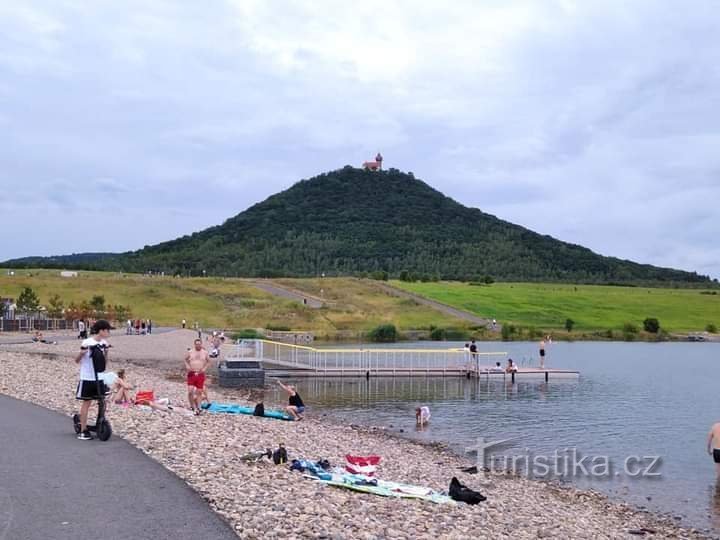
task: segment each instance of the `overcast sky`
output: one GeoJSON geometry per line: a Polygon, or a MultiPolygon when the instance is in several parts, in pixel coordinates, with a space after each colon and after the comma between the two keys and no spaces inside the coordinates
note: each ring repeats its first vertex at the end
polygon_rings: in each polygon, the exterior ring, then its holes
{"type": "Polygon", "coordinates": [[[219,223],[300,179],[367,159],[382,151],[386,165],[408,171],[462,203],[566,241],[582,244],[600,253],[720,277],[720,31],[717,2],[632,1],[372,1],[176,1],[48,1],[0,2],[0,258],[92,251],[125,251],[179,236],[219,223]]]}

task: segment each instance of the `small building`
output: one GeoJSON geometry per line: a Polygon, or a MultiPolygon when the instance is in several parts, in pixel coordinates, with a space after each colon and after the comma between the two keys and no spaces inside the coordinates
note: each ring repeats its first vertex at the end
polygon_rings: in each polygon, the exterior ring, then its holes
{"type": "Polygon", "coordinates": [[[74,271],[61,271],[60,274],[61,277],[71,278],[76,277],[78,277],[78,272],[74,271]]]}
{"type": "Polygon", "coordinates": [[[379,151],[376,156],[374,161],[367,161],[363,163],[362,168],[366,170],[375,171],[382,170],[382,166],[383,158],[379,151]]]}

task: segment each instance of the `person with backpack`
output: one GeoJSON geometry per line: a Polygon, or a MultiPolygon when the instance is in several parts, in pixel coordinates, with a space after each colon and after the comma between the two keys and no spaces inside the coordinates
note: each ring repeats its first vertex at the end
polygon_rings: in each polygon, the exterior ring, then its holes
{"type": "Polygon", "coordinates": [[[82,401],[80,412],[80,432],[77,437],[80,440],[93,440],[92,436],[87,428],[88,414],[92,401],[104,399],[107,391],[102,378],[108,359],[110,346],[107,341],[112,327],[107,320],[97,320],[91,328],[91,336],[81,342],[81,350],[74,360],[80,365],[79,381],[76,392],[76,399],[82,401]]]}

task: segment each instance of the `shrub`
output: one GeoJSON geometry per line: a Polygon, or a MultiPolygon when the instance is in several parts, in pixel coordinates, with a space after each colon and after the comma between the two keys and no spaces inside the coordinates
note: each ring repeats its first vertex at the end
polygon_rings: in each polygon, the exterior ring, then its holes
{"type": "Polygon", "coordinates": [[[626,322],[625,324],[624,322],[622,329],[624,334],[636,334],[638,333],[638,329],[636,325],[630,322],[626,322]]]}
{"type": "Polygon", "coordinates": [[[644,330],[650,333],[657,333],[660,329],[660,324],[657,318],[646,318],[643,323],[644,330]]]}
{"type": "Polygon", "coordinates": [[[709,333],[713,333],[713,334],[717,333],[717,327],[714,323],[710,323],[706,325],[705,330],[706,331],[709,333]]]}
{"type": "Polygon", "coordinates": [[[503,325],[501,329],[501,336],[503,340],[509,340],[511,336],[511,325],[503,325]]]}
{"type": "Polygon", "coordinates": [[[405,282],[409,282],[410,280],[410,273],[406,270],[402,270],[399,275],[399,280],[405,282]]]}
{"type": "Polygon", "coordinates": [[[291,331],[291,328],[287,326],[281,325],[276,325],[269,323],[264,327],[268,330],[275,331],[282,331],[286,332],[291,331]]]}
{"type": "Polygon", "coordinates": [[[375,271],[370,274],[370,277],[375,280],[387,281],[389,277],[388,272],[383,270],[384,271],[375,271]]]}
{"type": "Polygon", "coordinates": [[[565,322],[565,329],[569,332],[571,332],[573,328],[575,323],[572,319],[568,318],[567,318],[565,322]]]}
{"type": "MultiPolygon", "coordinates": [[[[451,340],[456,341],[465,340],[469,339],[470,334],[467,330],[460,328],[446,328],[445,331],[445,340],[451,340]]],[[[484,333],[484,329],[479,332],[482,334],[484,333]]]]}
{"type": "Polygon", "coordinates": [[[444,341],[446,338],[446,332],[444,328],[433,328],[430,333],[430,339],[434,341],[444,341]]]}
{"type": "Polygon", "coordinates": [[[396,327],[392,324],[384,324],[376,327],[369,332],[368,336],[371,341],[384,343],[393,342],[397,341],[397,331],[396,327]]]}

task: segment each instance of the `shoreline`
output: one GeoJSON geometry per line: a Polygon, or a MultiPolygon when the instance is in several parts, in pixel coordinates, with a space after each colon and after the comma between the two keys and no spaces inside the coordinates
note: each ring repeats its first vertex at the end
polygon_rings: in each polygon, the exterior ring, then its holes
{"type": "MultiPolygon", "coordinates": [[[[108,414],[115,432],[190,484],[243,538],[277,537],[354,538],[461,538],[486,535],[493,538],[628,538],[631,530],[649,529],[657,532],[646,537],[705,538],[707,533],[678,525],[669,517],[616,502],[593,490],[581,490],[572,486],[503,475],[464,474],[458,470],[469,462],[441,445],[416,441],[376,426],[343,425],[324,410],[312,411],[301,424],[240,416],[208,415],[190,418],[168,413],[147,413],[136,409],[111,406],[108,414]],[[360,494],[317,484],[286,468],[269,465],[247,465],[237,460],[242,453],[276,446],[284,441],[291,458],[328,459],[334,465],[342,463],[345,453],[376,453],[382,456],[379,477],[446,490],[452,475],[489,498],[478,506],[456,505],[450,506],[360,494]],[[268,522],[273,522],[273,530],[267,531],[268,522]]],[[[77,375],[77,366],[63,354],[52,357],[0,350],[0,392],[69,414],[77,408],[72,393],[77,375]],[[27,365],[42,362],[46,368],[33,370],[31,381],[27,365]]],[[[162,361],[151,366],[116,360],[111,368],[127,367],[131,382],[155,390],[156,396],[169,397],[175,403],[184,403],[185,387],[175,376],[176,369],[162,361]]],[[[208,389],[213,400],[243,402],[233,393],[212,386],[208,389]]],[[[68,418],[68,436],[74,435],[68,418]]]]}

